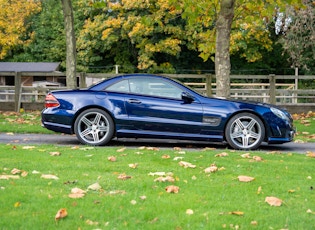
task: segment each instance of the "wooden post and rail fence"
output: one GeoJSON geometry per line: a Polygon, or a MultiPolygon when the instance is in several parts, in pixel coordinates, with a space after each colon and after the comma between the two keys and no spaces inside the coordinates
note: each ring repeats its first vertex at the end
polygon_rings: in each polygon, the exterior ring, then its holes
{"type": "MultiPolygon", "coordinates": [[[[285,107],[291,112],[307,112],[310,110],[315,110],[315,89],[310,87],[315,85],[315,76],[311,75],[230,75],[231,81],[230,85],[231,89],[231,99],[249,100],[278,105],[285,107]],[[298,86],[303,84],[303,88],[298,86]]],[[[48,76],[65,80],[65,73],[57,72],[0,72],[0,78],[4,76],[9,77],[14,77],[14,86],[0,85],[0,110],[18,111],[22,108],[29,110],[41,110],[44,106],[45,95],[50,91],[64,89],[67,87],[55,87],[47,85],[45,86],[25,86],[21,79],[26,76],[48,76]]],[[[197,91],[208,96],[215,96],[216,88],[215,76],[210,74],[163,74],[161,75],[176,79],[193,88],[197,91]]],[[[78,73],[77,76],[79,80],[79,88],[84,88],[103,80],[117,75],[118,74],[92,73],[78,73]]]]}

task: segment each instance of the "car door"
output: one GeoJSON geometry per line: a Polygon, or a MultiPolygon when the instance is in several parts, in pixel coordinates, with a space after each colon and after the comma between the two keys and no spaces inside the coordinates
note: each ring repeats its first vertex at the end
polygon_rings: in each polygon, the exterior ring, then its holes
{"type": "Polygon", "coordinates": [[[180,135],[198,134],[201,132],[203,112],[201,104],[197,101],[193,101],[190,103],[186,103],[182,98],[183,89],[174,84],[164,79],[156,78],[138,78],[137,77],[129,79],[130,94],[126,96],[125,105],[128,116],[128,120],[133,124],[135,130],[147,132],[153,134],[180,135]]]}

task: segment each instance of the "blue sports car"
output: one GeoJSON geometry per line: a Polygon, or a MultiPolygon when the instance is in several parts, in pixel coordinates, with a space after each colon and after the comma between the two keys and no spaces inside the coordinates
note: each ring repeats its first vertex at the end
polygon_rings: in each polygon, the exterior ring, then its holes
{"type": "Polygon", "coordinates": [[[178,139],[196,141],[227,142],[230,147],[241,150],[257,149],[263,141],[272,144],[279,144],[292,141],[295,133],[291,115],[286,111],[272,105],[255,102],[248,102],[222,99],[213,97],[206,97],[198,93],[178,82],[162,76],[143,74],[131,74],[111,78],[103,81],[87,89],[67,90],[50,92],[46,97],[45,108],[42,112],[42,123],[47,129],[68,134],[75,134],[81,143],[95,146],[107,144],[113,138],[139,138],[178,139]]]}

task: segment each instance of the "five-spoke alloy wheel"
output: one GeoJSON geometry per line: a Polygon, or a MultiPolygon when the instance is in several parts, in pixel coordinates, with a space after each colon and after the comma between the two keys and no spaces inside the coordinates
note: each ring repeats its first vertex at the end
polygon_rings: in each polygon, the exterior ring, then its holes
{"type": "Polygon", "coordinates": [[[260,118],[253,114],[249,113],[240,113],[231,118],[227,124],[225,131],[225,136],[228,143],[232,148],[243,150],[250,150],[257,149],[261,144],[264,139],[265,135],[265,128],[263,123],[260,118]]]}
{"type": "Polygon", "coordinates": [[[80,142],[84,144],[95,145],[104,145],[109,142],[112,138],[114,134],[114,123],[110,115],[104,111],[99,109],[89,109],[82,112],[77,118],[74,125],[74,130],[76,135],[80,142]]]}

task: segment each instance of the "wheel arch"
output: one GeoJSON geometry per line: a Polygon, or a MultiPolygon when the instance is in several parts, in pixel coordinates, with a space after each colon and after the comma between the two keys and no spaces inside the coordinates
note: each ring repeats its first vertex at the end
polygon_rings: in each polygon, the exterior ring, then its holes
{"type": "Polygon", "coordinates": [[[78,116],[84,111],[90,109],[98,109],[102,110],[107,113],[108,113],[108,114],[112,119],[114,123],[114,129],[115,127],[114,134],[116,134],[116,124],[115,119],[112,113],[107,109],[101,106],[95,105],[88,105],[90,106],[86,106],[79,109],[75,114],[72,121],[71,128],[72,133],[75,134],[74,127],[75,122],[78,116]]]}
{"type": "Polygon", "coordinates": [[[260,114],[253,110],[239,110],[241,111],[237,111],[230,115],[228,119],[226,121],[224,127],[223,137],[224,141],[226,141],[226,137],[225,133],[226,127],[228,123],[232,118],[233,117],[237,115],[238,114],[244,113],[248,113],[252,114],[256,116],[261,120],[264,125],[265,131],[264,141],[266,141],[270,131],[269,128],[269,127],[266,123],[264,118],[260,114]]]}

